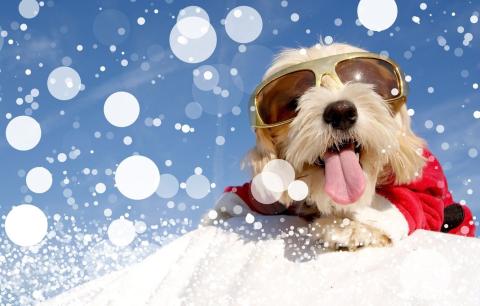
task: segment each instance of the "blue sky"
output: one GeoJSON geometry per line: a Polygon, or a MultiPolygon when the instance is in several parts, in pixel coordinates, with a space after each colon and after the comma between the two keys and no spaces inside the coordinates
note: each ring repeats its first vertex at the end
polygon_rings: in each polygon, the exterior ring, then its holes
{"type": "MultiPolygon", "coordinates": [[[[91,232],[125,214],[132,220],[143,220],[152,232],[161,218],[187,219],[190,227],[197,223],[200,215],[210,208],[225,186],[241,184],[248,179],[248,172],[240,171],[240,161],[255,142],[247,114],[249,93],[261,78],[273,55],[285,47],[311,46],[329,36],[336,42],[345,42],[376,52],[387,52],[411,77],[408,105],[414,110],[413,121],[414,130],[428,141],[430,147],[443,164],[455,199],[466,201],[476,214],[480,215],[479,184],[480,155],[474,153],[480,149],[480,119],[474,118],[474,111],[480,111],[480,91],[474,88],[474,83],[480,83],[480,66],[479,23],[472,23],[469,19],[480,11],[480,5],[473,1],[397,1],[398,17],[390,29],[370,35],[365,27],[356,24],[358,1],[158,1],[46,1],[35,19],[25,19],[19,14],[18,1],[3,1],[0,10],[0,26],[6,35],[0,38],[0,131],[6,130],[8,113],[13,117],[30,113],[42,126],[42,140],[33,150],[22,152],[13,149],[7,142],[4,131],[0,135],[0,215],[5,216],[15,204],[31,203],[42,209],[48,216],[51,229],[54,215],[74,217],[77,226],[91,232]],[[154,195],[142,201],[129,200],[115,189],[113,175],[107,175],[105,171],[114,170],[119,162],[135,153],[147,156],[157,164],[161,174],[170,173],[183,183],[200,167],[203,175],[216,185],[207,196],[201,199],[191,199],[182,188],[173,199],[164,199],[154,195]],[[206,11],[217,38],[213,54],[206,60],[196,64],[185,63],[173,55],[169,43],[169,36],[180,9],[196,4],[206,11]],[[264,23],[258,38],[242,47],[228,36],[222,21],[230,10],[240,5],[252,6],[260,15],[264,23]],[[140,104],[140,115],[133,125],[123,128],[114,127],[104,118],[103,107],[106,98],[116,91],[127,91],[135,95],[140,104]],[[53,97],[47,89],[47,77],[53,69],[66,64],[77,71],[85,87],[73,100],[61,101],[53,97]],[[210,94],[198,90],[193,83],[193,71],[203,65],[213,65],[220,73],[220,86],[230,92],[225,106],[210,94]],[[53,174],[53,185],[47,193],[33,194],[26,186],[24,173],[36,166],[46,167],[53,174]],[[109,32],[108,26],[94,27],[95,20],[100,13],[109,9],[115,10],[117,16],[109,22],[124,25],[126,33],[121,37],[109,32]],[[184,108],[191,102],[199,102],[204,110],[199,119],[188,118],[184,108]],[[40,92],[34,100],[40,106],[35,111],[28,102],[17,106],[17,98],[24,98],[35,88],[40,92]],[[62,163],[57,160],[58,153],[68,153],[77,148],[81,154],[62,163]],[[185,133],[174,128],[177,123],[195,128],[193,132],[185,133]],[[106,193],[93,195],[97,183],[106,184],[106,193]],[[84,175],[85,168],[98,170],[98,175],[84,175]],[[128,146],[123,143],[124,136],[130,136],[134,142],[128,146]],[[161,118],[161,125],[157,127],[150,124],[154,118],[161,118]],[[467,45],[463,44],[467,32],[474,38],[467,45]],[[233,67],[239,71],[235,78],[227,74],[233,67]],[[218,136],[224,137],[225,143],[219,146],[216,142],[218,136]],[[300,19],[293,23],[291,15],[297,13],[300,19]],[[105,209],[111,209],[112,217],[105,217],[105,209]],[[413,16],[420,17],[420,25],[412,21],[413,16]],[[139,17],[145,18],[145,25],[137,22],[139,17]],[[167,205],[168,200],[176,203],[171,209],[167,205]],[[424,11],[420,7],[421,2],[428,4],[424,11]],[[116,45],[113,53],[109,41],[116,45]],[[122,60],[128,60],[128,65],[122,66],[122,60]],[[167,159],[173,163],[166,167],[167,159]]],[[[4,247],[8,242],[2,229],[0,233],[4,247]]]]}

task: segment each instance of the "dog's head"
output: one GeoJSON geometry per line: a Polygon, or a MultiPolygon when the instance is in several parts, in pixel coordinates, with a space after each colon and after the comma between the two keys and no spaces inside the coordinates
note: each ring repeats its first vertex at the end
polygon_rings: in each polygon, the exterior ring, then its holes
{"type": "MultiPolygon", "coordinates": [[[[395,108],[377,93],[373,85],[359,82],[340,82],[329,74],[325,74],[317,84],[304,91],[294,102],[295,115],[292,121],[282,125],[265,128],[256,128],[256,145],[250,153],[248,159],[254,175],[259,174],[267,163],[273,159],[284,159],[294,167],[297,179],[303,180],[309,188],[309,194],[306,201],[317,206],[321,212],[330,213],[332,208],[345,209],[352,206],[369,205],[373,198],[376,186],[389,183],[399,184],[411,182],[420,175],[424,164],[422,153],[423,141],[413,133],[405,104],[395,108]]],[[[290,49],[280,53],[265,74],[265,79],[291,66],[338,54],[367,51],[345,44],[333,44],[327,46],[317,45],[307,49],[290,49]]],[[[292,201],[286,192],[280,200],[288,206],[292,201]]]]}

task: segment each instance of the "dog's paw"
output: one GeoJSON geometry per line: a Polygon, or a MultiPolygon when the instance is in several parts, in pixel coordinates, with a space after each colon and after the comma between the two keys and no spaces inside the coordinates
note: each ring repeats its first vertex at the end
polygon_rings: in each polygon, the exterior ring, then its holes
{"type": "Polygon", "coordinates": [[[390,245],[391,241],[387,235],[380,230],[368,225],[352,220],[346,218],[342,219],[338,218],[319,218],[312,223],[311,228],[311,234],[313,239],[323,245],[323,247],[336,250],[347,249],[345,250],[353,251],[359,248],[368,246],[375,247],[381,247],[390,245]]]}

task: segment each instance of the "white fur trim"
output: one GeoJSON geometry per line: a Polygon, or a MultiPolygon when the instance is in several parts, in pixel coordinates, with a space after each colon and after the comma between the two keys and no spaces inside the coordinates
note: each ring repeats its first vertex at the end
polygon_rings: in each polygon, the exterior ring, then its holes
{"type": "Polygon", "coordinates": [[[394,242],[408,236],[408,224],[402,213],[389,201],[381,195],[376,194],[373,201],[372,205],[367,207],[360,207],[352,211],[354,215],[354,220],[358,220],[358,221],[384,231],[387,236],[394,242]]]}
{"type": "Polygon", "coordinates": [[[248,206],[236,193],[232,192],[225,192],[217,201],[215,205],[215,210],[222,214],[226,214],[230,216],[243,216],[249,213],[254,213],[248,206]]]}

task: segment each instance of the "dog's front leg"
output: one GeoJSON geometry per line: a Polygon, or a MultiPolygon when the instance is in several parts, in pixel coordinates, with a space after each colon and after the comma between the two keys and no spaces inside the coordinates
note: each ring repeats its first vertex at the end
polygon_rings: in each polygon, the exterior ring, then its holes
{"type": "Polygon", "coordinates": [[[376,194],[371,205],[360,207],[350,207],[347,213],[348,217],[328,216],[320,218],[314,221],[311,226],[311,233],[314,239],[323,243],[325,247],[336,249],[341,248],[345,248],[349,250],[354,250],[363,246],[385,246],[395,242],[407,236],[409,229],[408,224],[404,216],[395,206],[382,196],[376,194]]]}
{"type": "Polygon", "coordinates": [[[389,245],[392,241],[390,239],[382,230],[349,218],[341,218],[332,216],[318,218],[311,224],[311,234],[314,239],[322,244],[326,248],[338,250],[339,249],[346,249],[353,251],[361,247],[368,246],[380,247],[389,245]]]}

